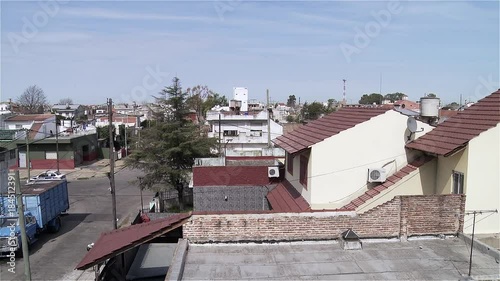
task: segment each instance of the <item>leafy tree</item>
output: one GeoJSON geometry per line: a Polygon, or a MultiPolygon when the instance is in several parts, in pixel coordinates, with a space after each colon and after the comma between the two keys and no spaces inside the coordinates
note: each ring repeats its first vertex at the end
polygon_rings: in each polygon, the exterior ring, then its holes
{"type": "Polygon", "coordinates": [[[306,120],[315,120],[319,118],[323,114],[326,112],[325,108],[323,104],[319,102],[313,102],[309,104],[306,102],[303,107],[302,110],[303,119],[306,120]]]}
{"type": "Polygon", "coordinates": [[[216,147],[217,139],[206,137],[198,126],[194,125],[187,117],[188,112],[187,93],[182,91],[179,79],[175,77],[171,85],[162,90],[159,97],[155,97],[156,101],[165,111],[151,127],[142,129],[141,136],[136,150],[126,159],[126,163],[131,167],[143,170],[145,175],[140,184],[142,188],[153,188],[154,185],[159,184],[165,189],[177,189],[180,210],[184,210],[184,190],[189,182],[189,174],[194,163],[194,158],[212,156],[211,152],[216,147]]]}
{"type": "Polygon", "coordinates": [[[60,105],[64,105],[69,104],[69,105],[73,104],[73,100],[70,98],[62,98],[64,99],[60,99],[58,103],[60,105]]]}
{"type": "Polygon", "coordinates": [[[289,107],[293,107],[291,108],[295,107],[296,103],[296,99],[295,95],[289,95],[287,102],[287,106],[289,107]]]}
{"type": "Polygon", "coordinates": [[[407,96],[403,93],[397,92],[396,93],[386,94],[384,97],[384,99],[390,100],[392,104],[393,103],[399,100],[403,100],[404,96],[405,97],[407,96]]]}
{"type": "Polygon", "coordinates": [[[325,113],[330,113],[336,111],[338,104],[338,102],[334,99],[328,99],[326,108],[325,109],[325,113]]]}
{"type": "Polygon", "coordinates": [[[364,94],[359,101],[359,104],[371,104],[375,103],[380,105],[384,97],[380,94],[376,93],[369,94],[371,95],[364,94]]]}
{"type": "Polygon", "coordinates": [[[44,93],[43,89],[42,89],[36,85],[32,85],[25,89],[25,90],[21,96],[17,98],[17,102],[21,108],[23,113],[31,114],[42,113],[44,112],[44,107],[48,104],[46,95],[44,93]]]}
{"type": "Polygon", "coordinates": [[[286,117],[286,121],[290,123],[293,122],[295,122],[295,119],[293,115],[289,115],[286,117]]]}
{"type": "Polygon", "coordinates": [[[189,109],[193,109],[197,112],[199,120],[204,120],[208,111],[215,106],[227,106],[228,104],[227,98],[216,93],[211,90],[206,86],[197,85],[197,86],[187,89],[186,91],[188,95],[186,102],[188,105],[189,109]]]}
{"type": "Polygon", "coordinates": [[[457,102],[453,102],[449,104],[442,108],[447,109],[456,110],[460,108],[460,106],[457,102]]]}
{"type": "Polygon", "coordinates": [[[432,93],[430,93],[425,96],[435,98],[437,97],[436,94],[432,93]]]}

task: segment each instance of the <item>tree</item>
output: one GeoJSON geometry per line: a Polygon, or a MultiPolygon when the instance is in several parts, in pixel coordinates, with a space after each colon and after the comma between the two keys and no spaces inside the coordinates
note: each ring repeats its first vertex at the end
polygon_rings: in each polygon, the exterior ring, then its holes
{"type": "Polygon", "coordinates": [[[403,93],[397,92],[396,93],[386,94],[384,97],[384,99],[390,100],[392,104],[393,103],[399,100],[403,100],[404,96],[405,97],[407,96],[403,93]]]}
{"type": "Polygon", "coordinates": [[[460,106],[457,102],[453,102],[443,107],[443,109],[446,109],[457,110],[461,107],[460,106]]]}
{"type": "Polygon", "coordinates": [[[188,112],[187,93],[182,91],[179,79],[175,77],[171,85],[162,90],[159,97],[155,97],[156,101],[164,111],[152,126],[141,130],[141,137],[138,141],[138,147],[126,160],[127,165],[144,171],[145,175],[140,184],[140,188],[151,188],[158,183],[164,189],[175,189],[178,193],[179,209],[184,210],[184,190],[188,185],[190,172],[194,163],[195,158],[212,156],[211,152],[216,148],[217,139],[208,137],[202,133],[201,129],[190,121],[187,117],[188,112]]]}
{"type": "Polygon", "coordinates": [[[436,94],[432,93],[430,93],[426,95],[427,97],[436,98],[437,97],[436,94]]]}
{"type": "Polygon", "coordinates": [[[373,103],[377,104],[381,104],[382,101],[384,97],[380,94],[376,93],[369,94],[371,95],[364,94],[359,101],[359,104],[373,104],[373,103]]]}
{"type": "Polygon", "coordinates": [[[295,119],[293,115],[289,115],[286,117],[286,121],[290,123],[295,121],[295,119]]]}
{"type": "Polygon", "coordinates": [[[309,104],[306,102],[303,107],[302,110],[303,119],[306,120],[315,120],[319,118],[323,114],[326,112],[325,108],[323,104],[319,102],[314,102],[309,104]]]}
{"type": "Polygon", "coordinates": [[[338,104],[338,102],[334,99],[328,99],[327,103],[327,107],[325,109],[325,113],[330,113],[336,111],[338,104]]]}
{"type": "Polygon", "coordinates": [[[47,99],[44,93],[43,89],[35,85],[32,85],[25,89],[22,95],[18,97],[17,102],[20,106],[23,113],[32,114],[43,113],[45,104],[47,106],[47,99]]]}
{"type": "Polygon", "coordinates": [[[198,119],[201,120],[205,119],[208,111],[215,106],[227,106],[228,104],[227,98],[218,94],[211,90],[206,86],[197,85],[197,86],[187,89],[186,91],[188,95],[186,102],[188,105],[189,109],[192,109],[196,111],[198,115],[198,119]]]}
{"type": "Polygon", "coordinates": [[[73,100],[70,98],[62,98],[64,99],[60,99],[58,103],[60,105],[64,105],[68,104],[69,105],[73,104],[73,100]]]}
{"type": "Polygon", "coordinates": [[[291,108],[295,107],[296,103],[296,99],[295,95],[289,95],[287,102],[287,106],[289,107],[293,107],[291,108]]]}

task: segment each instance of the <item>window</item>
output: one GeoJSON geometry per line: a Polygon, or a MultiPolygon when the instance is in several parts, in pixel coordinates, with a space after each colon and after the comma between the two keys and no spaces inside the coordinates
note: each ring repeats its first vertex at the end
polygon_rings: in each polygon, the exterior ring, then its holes
{"type": "Polygon", "coordinates": [[[57,159],[57,153],[55,152],[45,152],[45,159],[57,159]]]}
{"type": "Polygon", "coordinates": [[[261,137],[262,135],[262,130],[251,130],[250,132],[250,136],[261,137]]]}
{"type": "Polygon", "coordinates": [[[287,159],[286,157],[287,165],[287,170],[292,176],[293,174],[293,164],[294,158],[292,154],[287,153],[287,159]]]}
{"type": "Polygon", "coordinates": [[[223,135],[226,136],[238,136],[238,131],[236,130],[224,130],[223,135]]]}
{"type": "Polygon", "coordinates": [[[456,194],[463,194],[464,192],[464,174],[460,172],[454,171],[453,172],[453,183],[452,181],[453,187],[453,193],[456,194]]]}
{"type": "Polygon", "coordinates": [[[308,177],[307,173],[308,159],[306,156],[302,155],[301,154],[300,161],[300,178],[299,180],[302,185],[306,188],[307,188],[307,177],[308,177]]]}

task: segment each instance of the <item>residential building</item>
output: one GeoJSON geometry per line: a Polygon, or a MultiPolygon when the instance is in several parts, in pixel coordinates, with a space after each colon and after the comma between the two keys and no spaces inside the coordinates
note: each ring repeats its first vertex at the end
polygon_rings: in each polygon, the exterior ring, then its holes
{"type": "MultiPolygon", "coordinates": [[[[343,207],[359,212],[363,212],[390,200],[395,196],[402,195],[461,194],[466,194],[465,211],[497,210],[500,205],[500,178],[498,174],[500,166],[500,90],[486,97],[464,110],[457,113],[438,125],[435,129],[421,137],[408,143],[406,147],[410,153],[421,153],[413,161],[393,175],[388,177],[384,183],[369,190],[343,207]]],[[[482,213],[476,218],[475,233],[487,235],[500,233],[500,218],[498,213],[482,213]]],[[[465,233],[472,233],[472,214],[467,213],[464,228],[465,233]]]]}
{"type": "Polygon", "coordinates": [[[239,113],[232,111],[227,112],[223,111],[218,112],[214,111],[208,111],[206,119],[210,126],[208,136],[220,139],[222,154],[230,156],[259,156],[276,155],[274,156],[284,155],[281,149],[273,148],[269,141],[275,139],[283,134],[283,127],[279,124],[272,120],[269,120],[270,126],[270,137],[268,131],[268,111],[252,112],[243,112],[239,113]]]}
{"type": "Polygon", "coordinates": [[[52,106],[51,111],[53,113],[60,116],[65,119],[61,119],[61,126],[67,127],[70,128],[76,125],[77,120],[83,119],[86,114],[85,107],[79,104],[64,104],[66,105],[57,104],[52,106]]]}
{"type": "Polygon", "coordinates": [[[418,157],[418,152],[410,152],[404,147],[408,140],[415,139],[431,131],[433,127],[420,121],[416,121],[418,130],[414,133],[410,132],[407,125],[409,117],[395,110],[382,107],[345,107],[314,121],[308,123],[274,140],[275,143],[286,151],[286,161],[285,185],[290,185],[304,198],[313,210],[341,208],[360,195],[379,184],[382,177],[394,174],[418,157]],[[370,178],[368,173],[375,169],[381,177],[375,180],[370,178]]]}
{"type": "Polygon", "coordinates": [[[24,115],[18,115],[9,117],[4,120],[4,129],[9,130],[14,130],[18,131],[18,137],[25,138],[19,134],[24,134],[29,130],[29,136],[30,140],[36,140],[45,138],[56,133],[56,118],[54,114],[28,114],[24,115]]]}

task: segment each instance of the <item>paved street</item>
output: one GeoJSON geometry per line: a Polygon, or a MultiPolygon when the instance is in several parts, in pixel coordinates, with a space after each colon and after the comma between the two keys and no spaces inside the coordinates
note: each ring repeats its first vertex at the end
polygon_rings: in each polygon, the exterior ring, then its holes
{"type": "MultiPolygon", "coordinates": [[[[74,275],[73,269],[86,252],[86,246],[97,239],[101,232],[111,230],[113,226],[112,221],[111,196],[108,190],[110,181],[105,177],[71,181],[67,184],[69,188],[70,208],[68,215],[62,217],[62,230],[56,234],[43,233],[40,238],[33,246],[30,252],[31,271],[33,280],[65,280],[72,274],[74,275]]],[[[135,170],[123,169],[116,174],[117,204],[117,214],[120,224],[129,224],[140,208],[140,192],[136,185],[130,182],[142,173],[135,170]]],[[[16,274],[7,271],[6,259],[0,259],[0,280],[24,280],[23,272],[24,266],[22,259],[16,260],[16,274]]],[[[147,206],[152,197],[152,192],[146,191],[143,193],[145,206],[147,206]]]]}

